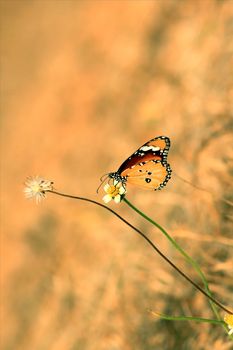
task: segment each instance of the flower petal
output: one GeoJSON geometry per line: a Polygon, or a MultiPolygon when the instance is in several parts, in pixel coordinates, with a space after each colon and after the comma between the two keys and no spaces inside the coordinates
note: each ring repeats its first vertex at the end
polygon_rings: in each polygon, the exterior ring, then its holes
{"type": "Polygon", "coordinates": [[[104,187],[104,191],[107,192],[109,191],[107,190],[109,190],[111,186],[107,183],[104,187]]]}
{"type": "Polygon", "coordinates": [[[102,198],[105,203],[107,203],[111,201],[112,200],[112,196],[109,194],[107,194],[102,198]]]}
{"type": "Polygon", "coordinates": [[[122,185],[119,189],[119,194],[122,195],[126,193],[126,190],[122,185]]]}
{"type": "Polygon", "coordinates": [[[48,180],[41,178],[43,177],[36,176],[34,177],[28,177],[25,182],[25,184],[24,193],[26,198],[35,198],[37,204],[38,203],[42,200],[42,199],[46,197],[45,192],[48,191],[53,191],[53,181],[48,180]]]}
{"type": "Polygon", "coordinates": [[[117,204],[121,202],[121,196],[122,195],[118,194],[114,197],[115,204],[116,202],[117,204]]]}

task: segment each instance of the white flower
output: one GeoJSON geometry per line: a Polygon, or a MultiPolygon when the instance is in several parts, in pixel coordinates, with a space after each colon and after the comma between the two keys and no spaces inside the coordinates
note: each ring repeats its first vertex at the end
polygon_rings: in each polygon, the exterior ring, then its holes
{"type": "Polygon", "coordinates": [[[227,324],[229,329],[229,330],[228,334],[231,335],[233,334],[233,315],[227,314],[229,315],[225,315],[224,320],[227,324]]]}
{"type": "Polygon", "coordinates": [[[107,194],[103,197],[103,201],[106,203],[111,202],[109,201],[114,200],[117,204],[118,202],[119,204],[123,197],[126,192],[126,189],[123,187],[121,182],[116,182],[114,181],[113,185],[107,184],[104,186],[104,190],[107,194]]]}
{"type": "Polygon", "coordinates": [[[35,198],[37,204],[38,203],[42,200],[42,199],[46,197],[46,191],[52,191],[53,189],[53,183],[52,181],[43,179],[42,177],[37,176],[35,177],[28,177],[25,182],[25,184],[24,193],[26,198],[35,198]]]}

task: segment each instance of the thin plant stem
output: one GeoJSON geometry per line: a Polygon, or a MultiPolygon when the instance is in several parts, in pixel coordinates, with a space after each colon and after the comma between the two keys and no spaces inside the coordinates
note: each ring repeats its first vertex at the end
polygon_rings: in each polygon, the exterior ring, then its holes
{"type": "MultiPolygon", "coordinates": [[[[125,198],[124,197],[124,202],[131,208],[148,221],[158,228],[166,237],[179,252],[185,257],[186,261],[192,265],[201,278],[203,282],[205,289],[209,296],[211,296],[212,295],[208,285],[208,283],[204,274],[196,261],[189,256],[173,238],[169,235],[165,229],[156,222],[142,212],[137,208],[130,202],[125,198]]],[[[219,314],[215,306],[212,302],[210,298],[210,304],[213,311],[217,318],[220,319],[220,318],[219,314]]]]}
{"type": "Polygon", "coordinates": [[[146,240],[149,245],[171,266],[182,276],[198,290],[220,308],[229,314],[233,314],[233,312],[229,310],[219,302],[216,300],[206,292],[193,281],[174,264],[170,259],[166,257],[144,233],[134,226],[129,222],[113,210],[110,208],[94,200],[83,197],[76,196],[62,193],[54,190],[49,190],[47,191],[46,191],[57,195],[60,196],[68,198],[75,199],[92,203],[105,209],[113,214],[117,217],[123,222],[130,227],[146,240]]]}
{"type": "Polygon", "coordinates": [[[228,329],[226,323],[222,320],[206,319],[206,318],[187,316],[176,316],[166,315],[161,313],[155,312],[151,310],[148,310],[152,315],[166,320],[177,321],[192,321],[206,323],[217,324],[222,325],[225,330],[227,331],[228,335],[228,336],[232,341],[233,337],[232,335],[228,333],[228,329]]]}
{"type": "Polygon", "coordinates": [[[160,318],[168,320],[183,321],[192,320],[190,321],[202,322],[206,323],[219,324],[224,325],[225,323],[224,321],[220,320],[208,319],[199,317],[185,316],[173,316],[167,315],[160,313],[155,312],[151,310],[149,310],[150,313],[155,316],[160,318]]]}

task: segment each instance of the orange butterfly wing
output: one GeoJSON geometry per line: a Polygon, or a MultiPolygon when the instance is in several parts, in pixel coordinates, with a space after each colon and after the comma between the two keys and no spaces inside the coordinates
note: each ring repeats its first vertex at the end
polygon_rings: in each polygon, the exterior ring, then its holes
{"type": "Polygon", "coordinates": [[[135,186],[150,190],[159,190],[163,188],[171,177],[171,170],[169,164],[163,163],[158,160],[151,160],[145,162],[143,158],[143,162],[123,171],[121,175],[127,177],[127,183],[135,185],[135,186]]]}
{"type": "Polygon", "coordinates": [[[144,145],[158,147],[162,150],[167,149],[165,148],[169,148],[170,144],[170,141],[168,137],[164,137],[158,136],[160,137],[157,137],[151,140],[144,144],[144,145]]]}
{"type": "Polygon", "coordinates": [[[167,162],[167,157],[170,146],[170,139],[165,136],[159,136],[149,141],[144,144],[122,163],[117,172],[109,173],[109,177],[115,180],[115,181],[125,183],[123,184],[129,183],[144,189],[153,190],[159,190],[163,188],[171,177],[171,171],[170,166],[167,162]]]}
{"type": "Polygon", "coordinates": [[[163,162],[164,164],[167,160],[167,156],[170,146],[170,139],[167,137],[163,136],[159,136],[147,142],[140,147],[140,148],[124,161],[118,170],[119,174],[123,175],[122,174],[126,169],[130,169],[133,166],[142,162],[152,160],[159,160],[163,162]]]}

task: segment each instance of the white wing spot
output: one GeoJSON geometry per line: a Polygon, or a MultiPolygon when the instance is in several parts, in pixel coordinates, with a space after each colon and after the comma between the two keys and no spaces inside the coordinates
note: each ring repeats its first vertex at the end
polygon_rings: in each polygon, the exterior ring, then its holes
{"type": "Polygon", "coordinates": [[[140,148],[141,151],[145,151],[145,152],[150,150],[155,151],[159,151],[160,149],[160,147],[156,146],[158,147],[150,146],[144,146],[140,148]]]}

